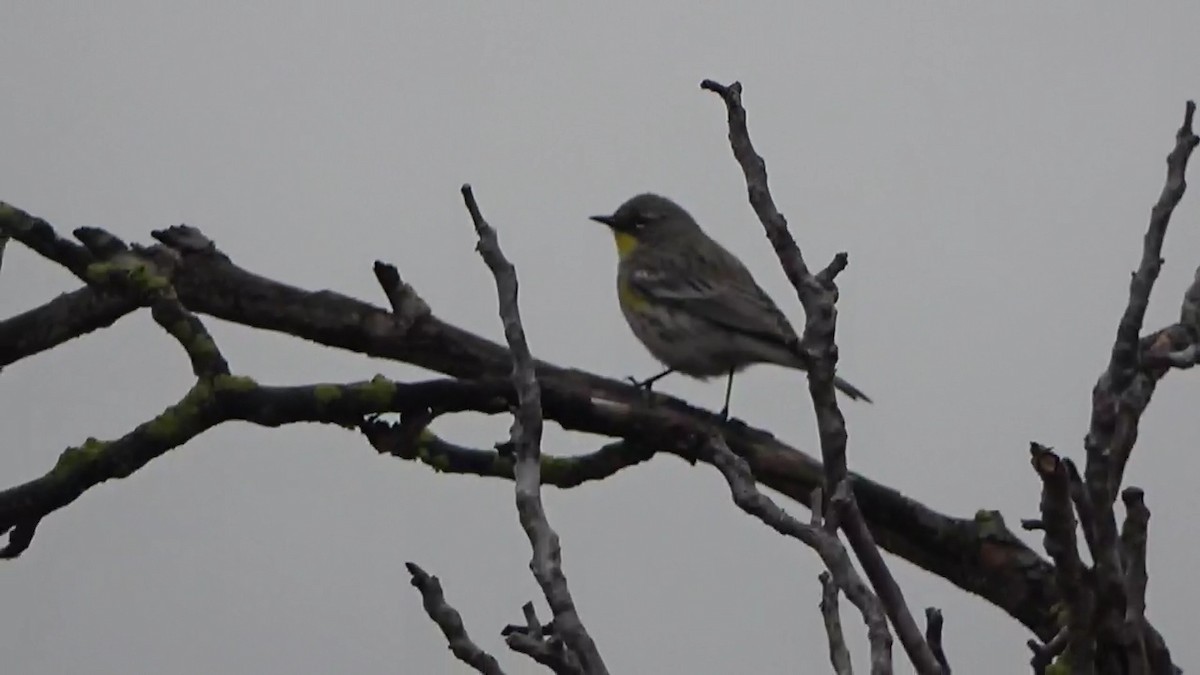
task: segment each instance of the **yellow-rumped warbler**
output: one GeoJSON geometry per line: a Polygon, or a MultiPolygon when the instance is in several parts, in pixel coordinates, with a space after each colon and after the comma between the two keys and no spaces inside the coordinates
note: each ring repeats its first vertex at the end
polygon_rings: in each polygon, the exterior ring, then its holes
{"type": "MultiPolygon", "coordinates": [[[[756,363],[771,363],[805,371],[808,362],[796,333],[784,315],[735,256],[705,234],[689,213],[668,198],[648,193],[630,198],[610,216],[594,216],[590,219],[607,225],[614,235],[619,259],[617,281],[619,304],[634,335],[667,370],[636,384],[649,389],[655,381],[675,371],[702,380],[721,375],[728,375],[722,418],[727,416],[734,372],[756,363]]],[[[838,377],[833,384],[851,399],[871,401],[862,391],[838,377]]]]}

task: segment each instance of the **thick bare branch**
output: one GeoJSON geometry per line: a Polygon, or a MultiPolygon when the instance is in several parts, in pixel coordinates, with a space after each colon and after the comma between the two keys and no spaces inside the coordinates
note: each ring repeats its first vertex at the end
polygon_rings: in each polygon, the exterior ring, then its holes
{"type": "Polygon", "coordinates": [[[110,326],[122,317],[137,309],[137,305],[126,298],[85,286],[69,293],[62,294],[40,306],[0,321],[0,368],[29,356],[47,350],[96,330],[110,326]]]}
{"type": "Polygon", "coordinates": [[[1044,533],[1044,547],[1055,563],[1057,581],[1065,601],[1068,648],[1083,672],[1092,672],[1096,652],[1095,635],[1092,622],[1095,605],[1091,588],[1085,584],[1083,563],[1079,557],[1075,533],[1077,525],[1070,495],[1070,483],[1067,469],[1058,456],[1049,448],[1036,443],[1030,443],[1031,464],[1043,482],[1040,510],[1044,533]]]}
{"type": "Polygon", "coordinates": [[[59,236],[53,227],[44,220],[32,216],[4,202],[0,202],[0,235],[16,240],[40,255],[63,266],[82,280],[87,281],[86,268],[95,260],[85,247],[59,236]]]}
{"type": "Polygon", "coordinates": [[[822,587],[822,595],[819,605],[823,618],[829,646],[831,664],[835,674],[840,675],[853,675],[853,669],[850,652],[846,644],[841,625],[838,603],[839,588],[828,572],[822,572],[818,577],[822,587]]]}
{"type": "Polygon", "coordinates": [[[425,610],[429,616],[440,628],[448,643],[448,647],[455,656],[478,672],[485,675],[505,675],[503,671],[496,660],[472,641],[466,630],[459,613],[446,601],[439,579],[427,573],[414,563],[408,561],[405,565],[411,576],[411,584],[421,593],[425,610]]]}
{"type": "Polygon", "coordinates": [[[198,377],[205,378],[229,374],[229,367],[207,330],[199,319],[181,303],[173,287],[168,274],[160,270],[153,260],[129,248],[121,241],[107,232],[94,228],[79,228],[75,233],[100,261],[87,266],[87,275],[91,284],[129,296],[137,304],[150,307],[152,318],[177,341],[187,354],[194,374],[198,377]]]}
{"type": "MultiPolygon", "coordinates": [[[[839,253],[827,267],[817,274],[811,273],[800,249],[789,231],[785,217],[779,212],[770,193],[765,162],[755,150],[749,136],[745,109],[741,101],[742,86],[736,81],[728,87],[706,79],[700,87],[718,94],[723,100],[727,110],[730,142],[735,158],[743,170],[750,202],[805,310],[806,320],[801,341],[809,358],[808,385],[816,416],[825,472],[825,487],[829,493],[848,479],[846,452],[848,436],[843,415],[838,405],[834,384],[838,352],[835,339],[838,289],[833,281],[848,263],[847,254],[839,253]]],[[[889,570],[852,495],[839,512],[842,528],[883,604],[910,659],[921,674],[938,675],[941,670],[908,607],[901,590],[889,570]]]]}
{"type": "Polygon", "coordinates": [[[1144,501],[1144,493],[1140,488],[1130,487],[1122,491],[1122,499],[1126,512],[1120,538],[1127,602],[1122,631],[1122,639],[1135,655],[1130,672],[1137,675],[1150,675],[1151,670],[1144,629],[1148,579],[1147,566],[1147,542],[1150,513],[1144,501]]]}
{"type": "MultiPolygon", "coordinates": [[[[250,327],[278,332],[320,344],[380,358],[396,360],[456,377],[475,379],[503,377],[511,373],[512,357],[506,348],[431,316],[413,325],[399,319],[391,312],[332,291],[307,291],[242,270],[195,228],[178,226],[151,233],[161,244],[150,255],[174,260],[173,284],[182,302],[189,310],[250,327]]],[[[935,511],[893,489],[852,473],[856,499],[879,546],[964,589],[988,599],[1047,640],[1057,631],[1051,608],[1058,600],[1049,563],[1009,531],[997,513],[981,510],[975,517],[956,518],[935,511]]],[[[650,406],[641,391],[621,381],[538,361],[536,365],[545,415],[565,429],[629,439],[695,462],[693,448],[715,421],[713,414],[661,393],[650,406]]],[[[813,490],[824,484],[822,463],[762,430],[742,424],[730,424],[721,429],[730,447],[747,460],[758,481],[807,507],[813,490]]],[[[15,208],[0,208],[0,230],[37,228],[45,223],[15,208]]],[[[54,346],[57,341],[24,346],[19,355],[0,349],[0,365],[54,346]]]]}
{"type": "Polygon", "coordinates": [[[515,269],[501,251],[496,233],[484,219],[469,185],[463,185],[462,194],[478,236],[477,250],[495,277],[501,318],[513,361],[511,378],[518,402],[511,434],[515,452],[514,466],[516,502],[520,522],[528,537],[533,551],[530,567],[554,615],[554,623],[573,653],[578,657],[585,673],[598,675],[607,673],[602,657],[579,616],[562,569],[560,541],[546,516],[540,493],[541,478],[540,447],[543,426],[541,396],[535,373],[535,364],[526,340],[518,306],[518,282],[515,269]]]}

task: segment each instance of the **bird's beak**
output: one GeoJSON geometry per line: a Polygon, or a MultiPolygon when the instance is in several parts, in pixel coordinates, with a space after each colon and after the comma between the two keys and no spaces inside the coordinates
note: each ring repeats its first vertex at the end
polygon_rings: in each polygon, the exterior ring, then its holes
{"type": "Polygon", "coordinates": [[[614,216],[608,216],[603,215],[599,216],[590,216],[589,219],[596,222],[602,223],[611,228],[614,227],[615,221],[614,216]]]}

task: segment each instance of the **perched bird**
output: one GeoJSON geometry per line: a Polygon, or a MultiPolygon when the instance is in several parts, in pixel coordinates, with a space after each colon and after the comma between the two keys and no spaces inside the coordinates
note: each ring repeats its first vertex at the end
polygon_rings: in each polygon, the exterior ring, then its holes
{"type": "MultiPolygon", "coordinates": [[[[702,380],[721,375],[728,376],[722,418],[727,418],[734,373],[754,363],[771,363],[804,371],[809,360],[800,347],[800,340],[784,315],[736,257],[704,233],[692,216],[678,204],[664,197],[647,193],[630,198],[611,215],[590,217],[612,229],[619,258],[617,281],[619,305],[634,335],[667,370],[636,384],[649,390],[653,383],[674,371],[702,380]]],[[[840,378],[835,378],[835,387],[854,400],[871,401],[863,392],[840,378]]]]}

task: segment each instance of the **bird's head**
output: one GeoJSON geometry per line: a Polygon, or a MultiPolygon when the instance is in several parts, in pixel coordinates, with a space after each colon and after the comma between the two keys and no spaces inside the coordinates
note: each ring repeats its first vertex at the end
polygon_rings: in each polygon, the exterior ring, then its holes
{"type": "Polygon", "coordinates": [[[645,193],[631,198],[622,204],[611,216],[590,216],[591,220],[604,224],[612,230],[620,255],[624,255],[633,250],[639,243],[669,240],[698,229],[698,225],[688,212],[671,200],[655,194],[645,193]]]}

